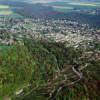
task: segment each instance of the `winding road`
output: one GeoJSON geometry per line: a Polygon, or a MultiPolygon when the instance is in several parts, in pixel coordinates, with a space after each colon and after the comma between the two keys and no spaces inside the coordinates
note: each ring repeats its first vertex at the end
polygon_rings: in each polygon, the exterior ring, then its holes
{"type": "Polygon", "coordinates": [[[83,73],[78,71],[75,67],[76,66],[72,66],[71,64],[71,68],[74,73],[80,78],[70,83],[65,85],[66,84],[60,84],[59,87],[56,88],[50,95],[49,100],[57,100],[55,98],[58,92],[59,93],[64,87],[69,86],[70,86],[74,85],[82,80],[83,80],[84,76],[83,78],[83,73]]]}

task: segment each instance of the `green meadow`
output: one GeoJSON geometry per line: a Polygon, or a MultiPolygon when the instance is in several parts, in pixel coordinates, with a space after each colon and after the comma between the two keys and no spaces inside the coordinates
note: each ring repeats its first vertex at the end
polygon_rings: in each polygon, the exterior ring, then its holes
{"type": "Polygon", "coordinates": [[[0,5],[0,9],[6,9],[11,8],[7,5],[0,5]]]}
{"type": "Polygon", "coordinates": [[[7,5],[0,5],[0,15],[10,15],[14,12],[12,11],[11,11],[10,7],[7,5]]]}
{"type": "Polygon", "coordinates": [[[57,11],[64,12],[71,12],[74,8],[70,6],[53,6],[53,9],[57,11]]]}
{"type": "Polygon", "coordinates": [[[9,15],[13,13],[14,12],[7,10],[9,11],[2,10],[4,11],[0,11],[0,15],[9,15]]]}
{"type": "Polygon", "coordinates": [[[70,2],[69,5],[73,5],[74,7],[74,5],[87,7],[95,7],[100,6],[96,3],[92,3],[80,2],[75,3],[77,2],[70,2]]]}
{"type": "Polygon", "coordinates": [[[22,18],[22,16],[18,14],[13,11],[11,10],[13,9],[10,9],[15,7],[11,7],[7,5],[0,5],[0,16],[4,16],[12,18],[22,18]]]}

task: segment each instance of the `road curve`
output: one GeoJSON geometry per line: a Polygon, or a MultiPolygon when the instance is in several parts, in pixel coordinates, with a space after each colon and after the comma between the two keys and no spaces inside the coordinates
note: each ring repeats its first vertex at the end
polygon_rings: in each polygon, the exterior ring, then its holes
{"type": "Polygon", "coordinates": [[[74,73],[80,78],[78,79],[77,80],[65,85],[63,84],[59,85],[59,87],[53,91],[50,95],[49,99],[47,100],[57,100],[55,98],[58,92],[59,93],[64,87],[69,86],[70,86],[74,85],[79,82],[83,79],[83,73],[78,71],[75,67],[76,66],[72,66],[71,64],[71,68],[74,73]]]}

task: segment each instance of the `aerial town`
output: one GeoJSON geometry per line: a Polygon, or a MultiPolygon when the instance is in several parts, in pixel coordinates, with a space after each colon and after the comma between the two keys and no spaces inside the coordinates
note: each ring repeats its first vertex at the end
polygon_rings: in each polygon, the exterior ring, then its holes
{"type": "Polygon", "coordinates": [[[67,43],[67,46],[71,46],[78,47],[78,46],[84,44],[82,45],[87,45],[92,42],[96,39],[96,40],[100,41],[100,29],[92,27],[91,27],[87,24],[79,24],[78,22],[66,20],[59,20],[51,19],[53,20],[36,19],[31,19],[27,18],[23,19],[13,19],[4,17],[0,17],[0,42],[4,44],[11,44],[16,42],[14,41],[21,41],[23,37],[28,37],[30,36],[34,38],[35,39],[43,39],[49,41],[51,40],[56,42],[60,42],[67,43]]]}
{"type": "Polygon", "coordinates": [[[58,100],[100,100],[100,0],[0,0],[0,100],[58,100]]]}

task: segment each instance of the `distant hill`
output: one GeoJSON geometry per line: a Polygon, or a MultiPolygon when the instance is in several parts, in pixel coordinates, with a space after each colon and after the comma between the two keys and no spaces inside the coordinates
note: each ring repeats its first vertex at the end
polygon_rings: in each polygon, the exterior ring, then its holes
{"type": "MultiPolygon", "coordinates": [[[[97,26],[97,24],[100,28],[99,24],[100,26],[100,15],[93,15],[78,13],[73,11],[73,12],[66,13],[62,12],[55,11],[52,7],[52,5],[42,4],[39,3],[35,4],[31,4],[23,2],[18,2],[12,1],[8,2],[6,1],[1,1],[0,4],[3,4],[8,5],[14,7],[18,7],[16,8],[20,7],[22,9],[12,9],[13,11],[25,17],[32,18],[39,18],[50,19],[54,18],[55,19],[66,19],[74,21],[78,21],[80,23],[87,23],[93,26],[97,26]]],[[[63,6],[63,3],[62,4],[63,6]]]]}

